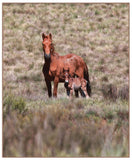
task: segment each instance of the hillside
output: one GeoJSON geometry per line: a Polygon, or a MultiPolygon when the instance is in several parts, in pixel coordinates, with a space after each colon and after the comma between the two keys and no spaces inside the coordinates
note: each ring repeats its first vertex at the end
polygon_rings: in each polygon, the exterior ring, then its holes
{"type": "Polygon", "coordinates": [[[4,3],[3,6],[3,157],[10,157],[75,157],[129,157],[129,4],[107,4],[103,3],[97,4],[46,4],[42,3],[38,4],[8,4],[4,3]],[[59,84],[57,99],[49,99],[47,95],[47,90],[42,72],[43,63],[44,63],[42,47],[42,32],[48,33],[52,33],[53,40],[55,45],[55,49],[61,56],[70,53],[74,53],[82,57],[86,63],[89,69],[90,80],[92,89],[92,97],[89,99],[78,98],[68,99],[66,95],[65,89],[63,84],[59,84]]]}

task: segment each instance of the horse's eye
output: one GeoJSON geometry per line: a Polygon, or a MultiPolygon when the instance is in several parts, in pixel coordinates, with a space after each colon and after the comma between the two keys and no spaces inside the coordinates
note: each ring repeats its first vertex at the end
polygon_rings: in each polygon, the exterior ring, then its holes
{"type": "Polygon", "coordinates": [[[45,49],[45,44],[42,43],[42,45],[45,49]]]}

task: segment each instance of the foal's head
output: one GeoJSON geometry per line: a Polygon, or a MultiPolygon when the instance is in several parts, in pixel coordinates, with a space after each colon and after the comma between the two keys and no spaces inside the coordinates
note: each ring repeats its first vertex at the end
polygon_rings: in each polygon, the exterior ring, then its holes
{"type": "Polygon", "coordinates": [[[48,35],[44,35],[46,34],[42,33],[42,37],[43,41],[42,43],[44,54],[44,58],[46,59],[50,59],[51,57],[51,55],[54,51],[54,47],[52,43],[52,37],[51,33],[48,35]]]}
{"type": "Polygon", "coordinates": [[[64,69],[63,67],[63,72],[65,79],[65,83],[68,83],[69,81],[69,76],[70,78],[69,71],[69,67],[68,69],[64,69]]]}

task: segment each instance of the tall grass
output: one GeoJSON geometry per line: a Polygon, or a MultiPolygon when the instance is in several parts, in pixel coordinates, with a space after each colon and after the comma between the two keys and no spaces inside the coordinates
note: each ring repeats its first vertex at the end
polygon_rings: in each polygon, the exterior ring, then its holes
{"type": "MultiPolygon", "coordinates": [[[[58,102],[54,105],[52,104],[46,105],[47,102],[41,102],[41,107],[35,109],[27,107],[23,115],[21,112],[17,112],[18,108],[14,108],[12,103],[13,111],[11,112],[7,112],[8,110],[7,105],[9,100],[4,103],[5,110],[3,134],[4,135],[3,139],[4,145],[3,151],[4,157],[12,156],[21,157],[25,156],[26,157],[63,157],[67,156],[74,157],[87,157],[110,156],[124,156],[128,155],[128,140],[129,134],[128,130],[129,122],[129,114],[128,109],[126,109],[122,103],[122,106],[118,106],[118,104],[113,108],[113,104],[109,104],[105,102],[102,107],[90,106],[89,104],[90,102],[74,99],[74,103],[68,100],[60,99],[60,102],[58,102]],[[122,146],[121,148],[118,146],[122,146]]],[[[22,106],[23,103],[19,99],[19,104],[17,101],[17,106],[22,106]]],[[[16,101],[16,98],[12,99],[11,97],[11,101],[16,101]]]]}

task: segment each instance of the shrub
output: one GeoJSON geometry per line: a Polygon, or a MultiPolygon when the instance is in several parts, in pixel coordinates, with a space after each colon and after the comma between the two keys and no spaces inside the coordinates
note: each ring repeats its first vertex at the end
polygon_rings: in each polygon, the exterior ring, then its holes
{"type": "Polygon", "coordinates": [[[86,117],[93,116],[98,116],[98,115],[97,111],[93,109],[89,109],[86,113],[86,117]]]}
{"type": "Polygon", "coordinates": [[[109,120],[110,121],[114,119],[115,115],[113,111],[108,111],[105,113],[105,117],[104,118],[109,120]]]}
{"type": "Polygon", "coordinates": [[[2,61],[7,65],[12,66],[10,65],[15,65],[16,64],[16,60],[13,58],[9,58],[11,59],[6,59],[2,61]]]}
{"type": "Polygon", "coordinates": [[[36,73],[31,74],[30,80],[31,79],[33,81],[42,81],[42,73],[40,72],[36,73]]]}
{"type": "Polygon", "coordinates": [[[4,99],[3,105],[4,109],[4,115],[7,114],[8,114],[12,111],[15,110],[19,112],[19,113],[23,113],[25,110],[26,104],[23,98],[21,97],[15,97],[14,95],[11,94],[7,95],[4,99]]]}
{"type": "Polygon", "coordinates": [[[129,99],[129,87],[130,86],[126,85],[124,86],[119,90],[118,95],[119,98],[127,100],[129,99]]]}
{"type": "Polygon", "coordinates": [[[33,61],[32,63],[28,65],[28,70],[29,70],[33,69],[34,65],[33,61]]]}
{"type": "Polygon", "coordinates": [[[107,76],[104,76],[100,79],[103,80],[101,81],[108,82],[108,77],[107,76]]]}
{"type": "Polygon", "coordinates": [[[95,13],[95,15],[100,15],[100,11],[98,10],[96,10],[95,13]]]}
{"type": "Polygon", "coordinates": [[[129,113],[130,112],[126,111],[122,110],[124,111],[118,111],[117,114],[120,118],[122,120],[127,120],[129,117],[129,113]]]}
{"type": "Polygon", "coordinates": [[[115,101],[117,98],[117,87],[112,84],[107,84],[109,85],[103,85],[102,88],[103,97],[106,99],[109,99],[115,101]]]}

